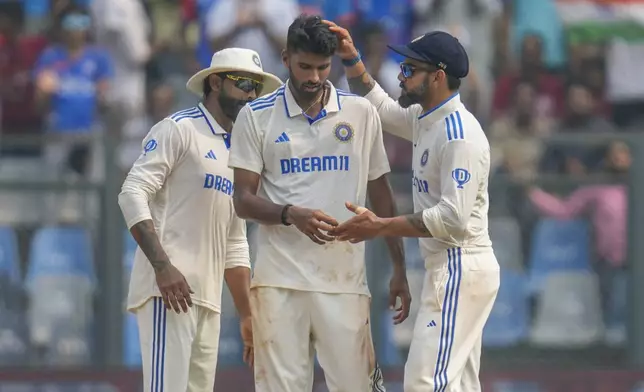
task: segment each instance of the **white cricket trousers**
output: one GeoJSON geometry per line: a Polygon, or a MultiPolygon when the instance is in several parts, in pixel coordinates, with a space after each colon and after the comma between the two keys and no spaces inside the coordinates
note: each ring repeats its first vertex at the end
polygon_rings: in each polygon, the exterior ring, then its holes
{"type": "Polygon", "coordinates": [[[153,297],[136,311],[141,346],[144,392],[212,392],[214,387],[220,331],[220,314],[202,306],[195,305],[186,313],[178,314],[171,310],[166,309],[160,297],[153,297]]]}
{"type": "Polygon", "coordinates": [[[481,392],[479,377],[480,360],[483,328],[492,309],[500,285],[500,272],[498,263],[491,248],[470,249],[460,248],[452,248],[441,254],[437,254],[425,260],[427,269],[423,288],[420,308],[416,320],[410,349],[405,367],[404,384],[404,392],[481,392]]]}
{"type": "Polygon", "coordinates": [[[254,361],[255,392],[311,392],[313,385],[314,353],[317,352],[318,360],[324,371],[328,392],[384,392],[382,374],[376,362],[371,332],[370,317],[370,299],[367,295],[347,294],[333,294],[268,287],[259,287],[251,289],[251,299],[255,362],[254,361]]]}

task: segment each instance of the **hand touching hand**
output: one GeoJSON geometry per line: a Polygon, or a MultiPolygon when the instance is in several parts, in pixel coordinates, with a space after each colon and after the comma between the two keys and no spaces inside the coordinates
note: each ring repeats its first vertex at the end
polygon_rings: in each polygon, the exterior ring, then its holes
{"type": "Polygon", "coordinates": [[[293,206],[290,206],[287,211],[287,221],[291,223],[314,242],[321,245],[334,240],[334,237],[324,234],[323,231],[328,232],[338,225],[338,221],[319,210],[315,210],[293,206]]]}
{"type": "Polygon", "coordinates": [[[341,224],[336,228],[330,231],[329,234],[337,237],[337,240],[344,241],[348,241],[352,243],[356,243],[373,238],[378,236],[383,228],[384,224],[382,219],[377,216],[371,211],[363,207],[355,205],[349,202],[346,202],[346,208],[357,215],[341,224]]]}

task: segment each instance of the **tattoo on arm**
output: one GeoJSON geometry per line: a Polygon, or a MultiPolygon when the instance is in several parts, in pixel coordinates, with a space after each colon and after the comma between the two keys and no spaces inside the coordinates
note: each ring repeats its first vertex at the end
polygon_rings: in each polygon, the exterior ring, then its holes
{"type": "Polygon", "coordinates": [[[365,71],[364,73],[357,77],[347,79],[349,87],[351,92],[358,95],[363,96],[367,95],[375,86],[376,82],[369,73],[365,71]]]}
{"type": "Polygon", "coordinates": [[[169,258],[162,247],[154,226],[153,221],[148,219],[135,224],[130,230],[134,238],[156,272],[162,271],[164,269],[170,264],[169,258]]]}
{"type": "Polygon", "coordinates": [[[414,214],[406,215],[405,216],[406,218],[409,223],[419,232],[425,234],[429,234],[429,230],[428,229],[425,225],[423,219],[423,211],[414,214]]]}

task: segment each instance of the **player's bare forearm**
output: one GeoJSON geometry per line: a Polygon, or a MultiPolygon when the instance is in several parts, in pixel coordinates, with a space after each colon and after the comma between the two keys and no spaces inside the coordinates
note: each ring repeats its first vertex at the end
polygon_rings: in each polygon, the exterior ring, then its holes
{"type": "MultiPolygon", "coordinates": [[[[367,191],[372,210],[378,217],[385,218],[391,218],[396,216],[396,208],[391,187],[388,180],[387,176],[384,175],[377,179],[368,182],[367,191]]],[[[405,269],[404,249],[401,237],[391,236],[386,236],[385,240],[394,265],[397,268],[405,269]]]]}
{"type": "Polygon", "coordinates": [[[260,175],[254,172],[244,169],[234,168],[234,190],[233,199],[235,210],[238,216],[243,219],[250,220],[266,225],[277,225],[282,223],[282,214],[284,206],[272,202],[264,198],[257,196],[260,180],[260,175]]]}
{"type": "Polygon", "coordinates": [[[385,236],[414,237],[419,237],[423,238],[428,237],[432,237],[432,235],[426,226],[423,220],[423,212],[421,212],[389,218],[383,220],[383,226],[382,235],[385,236]]]}
{"type": "Polygon", "coordinates": [[[160,272],[170,265],[170,261],[160,242],[152,220],[148,219],[134,224],[130,230],[133,237],[145,255],[156,272],[160,272]]]}
{"type": "Polygon", "coordinates": [[[282,224],[282,213],[284,206],[277,204],[253,194],[235,189],[233,199],[236,212],[240,218],[257,222],[266,225],[275,225],[282,224]]]}
{"type": "Polygon", "coordinates": [[[231,294],[234,303],[240,318],[250,317],[251,313],[250,306],[250,268],[244,267],[235,267],[224,270],[224,278],[231,294]]]}
{"type": "MultiPolygon", "coordinates": [[[[359,74],[355,76],[350,76],[347,71],[347,81],[351,92],[357,95],[366,96],[374,88],[376,83],[372,76],[365,70],[363,65],[362,67],[361,67],[363,71],[359,74]]],[[[352,67],[347,67],[347,69],[350,69],[357,73],[359,69],[356,65],[352,67]]],[[[362,64],[361,62],[358,64],[362,64]]]]}

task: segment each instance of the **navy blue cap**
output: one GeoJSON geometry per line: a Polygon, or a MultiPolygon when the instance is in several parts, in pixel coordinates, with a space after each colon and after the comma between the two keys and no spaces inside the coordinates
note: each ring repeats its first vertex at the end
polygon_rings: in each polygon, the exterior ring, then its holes
{"type": "Polygon", "coordinates": [[[457,38],[445,32],[439,31],[435,31],[426,34],[415,39],[406,45],[388,45],[389,48],[399,54],[415,60],[432,64],[444,70],[447,74],[456,78],[464,78],[469,73],[469,60],[466,51],[457,38]]]}

